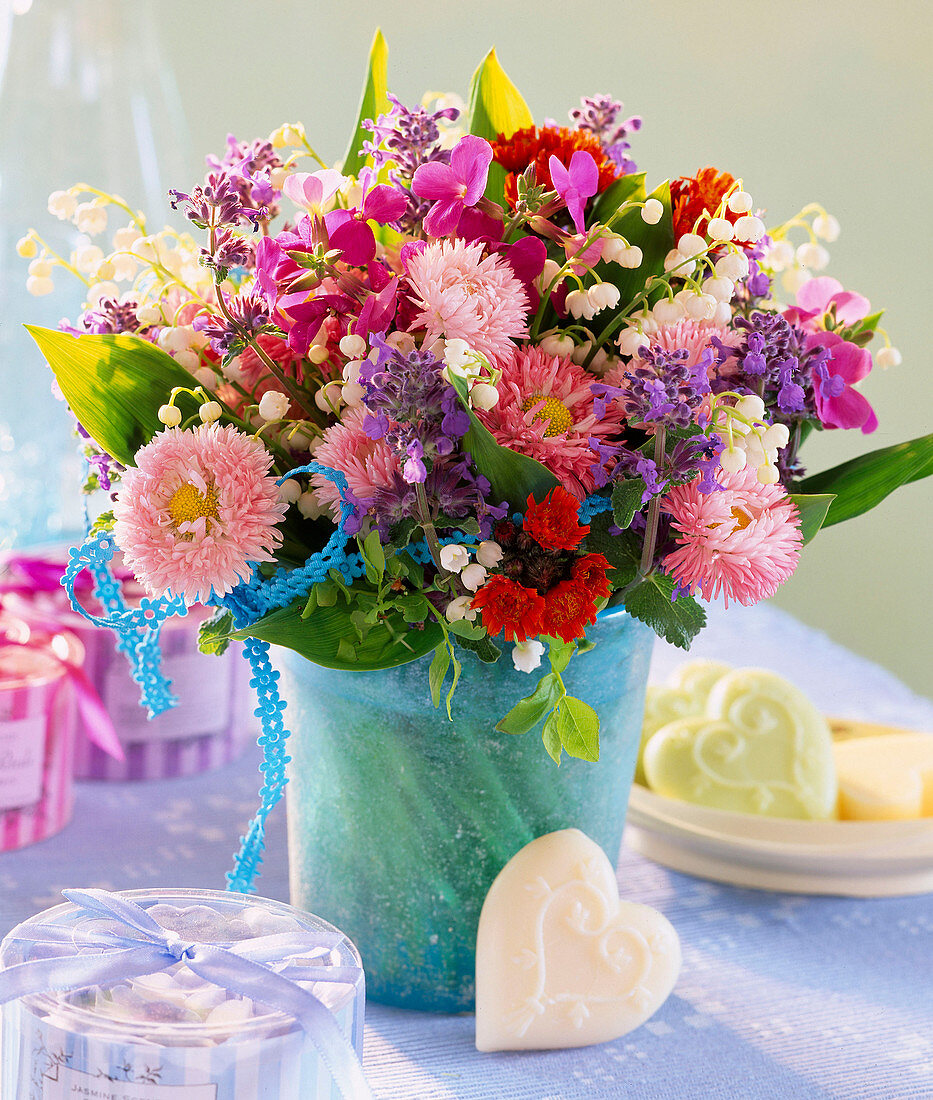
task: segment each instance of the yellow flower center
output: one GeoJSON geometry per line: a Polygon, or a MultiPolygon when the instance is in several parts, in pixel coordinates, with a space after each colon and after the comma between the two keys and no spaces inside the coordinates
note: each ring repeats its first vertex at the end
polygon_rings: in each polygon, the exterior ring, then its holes
{"type": "Polygon", "coordinates": [[[216,490],[210,486],[205,495],[192,483],[184,483],[177,488],[168,502],[168,510],[176,529],[185,523],[190,523],[201,517],[209,519],[219,519],[216,490]]]}
{"type": "Polygon", "coordinates": [[[736,506],[731,509],[731,516],[737,521],[733,529],[733,533],[737,530],[744,530],[752,521],[753,517],[740,508],[736,506]]]}
{"type": "Polygon", "coordinates": [[[522,403],[522,410],[526,412],[543,402],[534,417],[534,421],[545,421],[548,425],[544,433],[545,438],[551,437],[565,433],[573,427],[574,421],[572,414],[560,400],[553,396],[547,397],[542,394],[537,394],[525,399],[522,403]]]}

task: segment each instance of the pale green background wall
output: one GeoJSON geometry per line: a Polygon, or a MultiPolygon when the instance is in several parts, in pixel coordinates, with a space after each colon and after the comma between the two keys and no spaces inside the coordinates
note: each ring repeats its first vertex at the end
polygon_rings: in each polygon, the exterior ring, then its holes
{"type": "MultiPolygon", "coordinates": [[[[646,119],[633,153],[654,182],[713,164],[741,176],[774,222],[819,199],[844,225],[829,273],[888,309],[887,326],[904,356],[904,366],[871,376],[864,388],[882,422],[870,445],[882,446],[930,431],[933,277],[931,232],[930,67],[933,33],[929,6],[919,0],[895,0],[891,3],[674,0],[632,3],[493,0],[371,3],[305,0],[153,0],[189,122],[191,179],[174,181],[183,190],[201,171],[201,154],[221,151],[228,128],[245,138],[267,133],[282,121],[301,119],[325,158],[341,156],[355,111],[366,53],[377,21],[390,41],[390,87],[409,102],[429,88],[466,91],[471,72],[491,44],[537,116],[563,118],[582,93],[611,92],[646,119]]],[[[930,692],[930,483],[908,487],[868,516],[821,534],[776,602],[831,636],[888,666],[919,690],[930,692]]],[[[824,433],[807,448],[812,470],[857,454],[864,442],[848,433],[824,433]]]]}

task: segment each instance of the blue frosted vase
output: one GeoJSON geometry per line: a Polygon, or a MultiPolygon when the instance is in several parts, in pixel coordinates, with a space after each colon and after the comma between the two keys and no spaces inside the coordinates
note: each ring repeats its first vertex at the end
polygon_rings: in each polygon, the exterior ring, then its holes
{"type": "Polygon", "coordinates": [[[573,658],[564,676],[568,693],[588,701],[601,718],[600,760],[595,764],[565,757],[559,768],[548,755],[537,731],[519,737],[495,731],[495,724],[517,700],[533,691],[538,675],[514,671],[507,652],[496,665],[486,665],[466,652],[451,721],[431,704],[427,675],[430,657],[390,670],[357,673],[321,668],[284,649],[277,655],[289,729],[288,835],[292,903],[334,923],[357,944],[364,962],[368,996],[376,1002],[429,1011],[455,1012],[473,1009],[476,929],[485,894],[502,867],[526,842],[552,831],[576,826],[599,843],[614,862],[618,854],[638,748],[653,632],[621,609],[611,609],[587,633],[595,648],[573,658]]]}

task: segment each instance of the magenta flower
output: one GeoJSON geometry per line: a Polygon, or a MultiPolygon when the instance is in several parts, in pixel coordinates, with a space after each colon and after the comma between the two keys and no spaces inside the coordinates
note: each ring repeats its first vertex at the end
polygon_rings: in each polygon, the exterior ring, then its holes
{"type": "Polygon", "coordinates": [[[586,199],[598,193],[599,173],[595,160],[589,152],[577,149],[572,155],[569,168],[565,168],[559,159],[552,155],[549,159],[549,168],[554,187],[570,212],[575,227],[578,233],[583,233],[585,228],[584,209],[586,199]]]}
{"type": "Polygon", "coordinates": [[[818,416],[825,427],[843,429],[860,428],[866,435],[878,427],[877,417],[867,399],[852,386],[867,375],[872,369],[871,355],[866,349],[860,348],[832,332],[818,332],[807,335],[807,348],[823,347],[830,351],[830,358],[824,363],[818,362],[814,369],[812,380],[815,406],[818,416]]]}
{"type": "Polygon", "coordinates": [[[869,300],[857,293],[846,291],[836,279],[829,277],[811,278],[799,288],[796,295],[797,305],[784,311],[784,317],[809,333],[823,330],[822,318],[834,306],[836,320],[845,325],[852,325],[868,316],[871,308],[869,300]]]}
{"type": "Polygon", "coordinates": [[[451,152],[449,165],[436,161],[418,166],[412,180],[412,191],[423,199],[435,200],[423,223],[426,233],[434,237],[443,237],[455,231],[460,218],[466,208],[474,207],[483,196],[492,157],[492,147],[485,139],[468,134],[460,140],[451,152]]]}

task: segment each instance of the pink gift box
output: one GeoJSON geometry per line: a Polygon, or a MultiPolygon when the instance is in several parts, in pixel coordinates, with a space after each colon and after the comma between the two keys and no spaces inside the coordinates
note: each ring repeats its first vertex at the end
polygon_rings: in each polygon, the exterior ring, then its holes
{"type": "Polygon", "coordinates": [[[73,805],[73,759],[78,723],[76,702],[68,667],[80,667],[84,654],[80,641],[70,634],[45,635],[24,644],[0,632],[0,851],[12,851],[56,834],[71,820],[73,805]]]}
{"type": "MultiPolygon", "coordinates": [[[[85,670],[112,719],[126,757],[118,761],[84,738],[77,740],[74,753],[74,775],[80,779],[116,780],[169,778],[194,775],[233,761],[259,733],[248,696],[249,669],[236,642],[221,657],[207,656],[197,651],[198,625],[211,614],[206,608],[193,607],[185,617],[166,620],[161,632],[162,672],[171,682],[179,705],[151,719],[139,702],[140,693],[125,655],[117,650],[113,632],[93,626],[72,609],[64,591],[48,581],[64,572],[65,561],[55,555],[8,558],[3,594],[4,608],[27,621],[66,630],[78,638],[86,650],[85,670]]],[[[143,594],[134,581],[124,581],[124,596],[130,602],[143,594]]],[[[91,613],[99,610],[90,591],[80,593],[83,604],[91,613]]]]}

